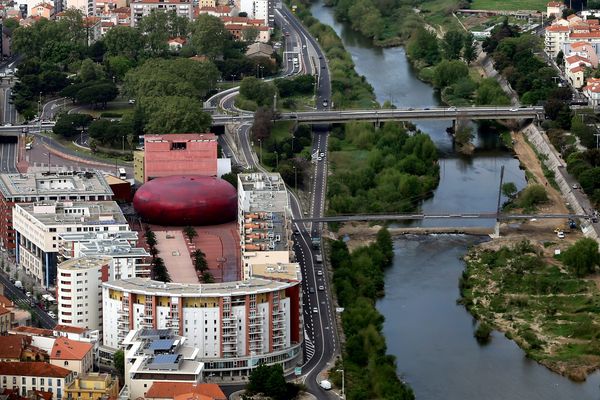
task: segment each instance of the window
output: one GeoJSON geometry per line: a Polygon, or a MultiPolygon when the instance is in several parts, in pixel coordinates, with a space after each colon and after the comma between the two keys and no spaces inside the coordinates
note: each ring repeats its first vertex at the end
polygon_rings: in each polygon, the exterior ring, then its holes
{"type": "MultiPolygon", "coordinates": [[[[44,385],[45,384],[45,380],[44,378],[40,378],[40,385],[44,385]]],[[[40,389],[43,391],[44,391],[44,389],[40,389]]]]}
{"type": "Polygon", "coordinates": [[[22,384],[25,385],[26,383],[26,378],[24,377],[22,377],[22,384]]]}
{"type": "MultiPolygon", "coordinates": [[[[68,361],[64,361],[64,365],[66,366],[70,365],[68,363],[68,361]]],[[[58,386],[60,386],[60,380],[59,382],[58,380],[59,384],[58,386]]]]}
{"type": "Polygon", "coordinates": [[[186,150],[187,143],[183,142],[175,142],[171,143],[171,150],[186,150]]]}
{"type": "MultiPolygon", "coordinates": [[[[61,387],[61,380],[59,379],[57,379],[57,387],[61,387]]],[[[60,389],[59,392],[60,394],[60,389]]]]}
{"type": "Polygon", "coordinates": [[[50,378],[48,378],[48,386],[50,386],[51,388],[52,384],[52,379],[50,378]]]}
{"type": "Polygon", "coordinates": [[[36,378],[34,377],[30,378],[32,379],[32,385],[36,385],[36,378]]]}

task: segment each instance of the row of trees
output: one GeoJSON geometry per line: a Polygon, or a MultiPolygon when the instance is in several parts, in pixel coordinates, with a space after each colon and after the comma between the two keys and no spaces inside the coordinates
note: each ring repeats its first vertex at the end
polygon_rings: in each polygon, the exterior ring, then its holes
{"type": "Polygon", "coordinates": [[[170,276],[163,259],[158,257],[159,251],[156,247],[157,241],[155,233],[148,227],[146,227],[145,234],[146,243],[149,248],[149,252],[152,256],[152,260],[151,265],[152,265],[151,276],[152,279],[163,282],[171,282],[170,276]]]}
{"type": "Polygon", "coordinates": [[[334,270],[333,281],[339,303],[344,309],[342,321],[346,342],[344,350],[343,367],[345,374],[348,400],[379,399],[388,399],[409,400],[414,399],[413,391],[399,380],[396,371],[395,358],[387,353],[385,338],[382,333],[383,317],[374,306],[376,301],[384,292],[384,269],[390,266],[393,258],[393,249],[391,237],[387,229],[383,228],[378,232],[376,240],[373,244],[359,248],[350,253],[344,241],[340,240],[331,242],[331,264],[334,270]]]}
{"type": "MultiPolygon", "coordinates": [[[[196,249],[191,255],[193,262],[194,267],[197,272],[199,276],[200,281],[204,283],[210,283],[214,282],[214,277],[209,271],[208,262],[207,264],[206,255],[200,249],[196,249]]],[[[196,230],[191,226],[186,226],[183,231],[191,244],[194,238],[198,236],[196,230]]]]}

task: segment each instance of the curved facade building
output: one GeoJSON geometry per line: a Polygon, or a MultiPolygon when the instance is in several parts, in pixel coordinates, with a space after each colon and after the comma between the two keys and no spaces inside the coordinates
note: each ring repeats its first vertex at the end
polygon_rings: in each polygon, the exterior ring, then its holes
{"type": "Polygon", "coordinates": [[[222,224],[236,219],[237,211],[237,193],[235,188],[228,182],[219,178],[203,176],[171,176],[154,179],[144,184],[135,194],[133,204],[136,211],[145,221],[160,225],[181,226],[190,225],[194,226],[222,224]]]}
{"type": "Polygon", "coordinates": [[[272,279],[252,278],[239,282],[207,284],[192,284],[166,283],[138,278],[103,283],[103,345],[115,349],[122,347],[124,339],[131,330],[144,329],[167,329],[187,338],[188,344],[199,349],[198,359],[205,363],[203,373],[207,376],[230,377],[234,378],[249,375],[251,369],[260,363],[272,364],[279,363],[287,370],[294,368],[302,356],[301,292],[299,274],[295,265],[266,266],[261,273],[272,279]]]}

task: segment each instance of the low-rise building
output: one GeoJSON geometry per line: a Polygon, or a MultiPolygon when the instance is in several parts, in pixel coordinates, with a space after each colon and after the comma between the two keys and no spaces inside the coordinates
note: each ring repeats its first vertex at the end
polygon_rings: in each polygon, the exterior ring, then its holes
{"type": "Polygon", "coordinates": [[[196,384],[194,383],[154,382],[145,395],[145,400],[168,400],[187,399],[210,400],[226,400],[227,398],[221,389],[217,384],[209,383],[202,383],[196,384]]]}
{"type": "Polygon", "coordinates": [[[587,97],[588,101],[588,105],[595,108],[600,106],[600,78],[589,78],[587,81],[587,85],[583,89],[583,94],[587,97]]]}
{"type": "Polygon", "coordinates": [[[150,387],[157,382],[165,382],[177,384],[182,383],[199,384],[202,380],[203,363],[197,360],[199,349],[186,345],[186,337],[175,335],[170,330],[140,329],[129,332],[123,343],[126,349],[125,356],[125,390],[131,399],[144,398],[150,387]]]}
{"type": "Polygon", "coordinates": [[[54,13],[54,8],[52,4],[48,3],[40,3],[32,8],[30,11],[30,15],[33,17],[39,17],[47,19],[51,19],[53,17],[54,13]]]}
{"type": "Polygon", "coordinates": [[[60,400],[64,398],[65,388],[69,386],[74,379],[74,372],[70,370],[43,362],[0,362],[0,374],[2,387],[15,390],[23,396],[27,396],[29,392],[37,390],[51,392],[55,394],[55,399],[60,400]]]}
{"type": "Polygon", "coordinates": [[[89,343],[72,340],[65,337],[57,337],[54,341],[50,357],[50,364],[74,371],[75,376],[83,375],[91,371],[93,367],[94,356],[93,351],[93,345],[89,343]]]}
{"type": "Polygon", "coordinates": [[[548,3],[547,2],[547,7],[546,14],[548,18],[552,17],[557,18],[561,18],[563,12],[566,8],[565,4],[562,2],[556,1],[552,1],[548,3]]]}
{"type": "Polygon", "coordinates": [[[113,201],[80,202],[64,201],[51,201],[15,205],[13,211],[14,228],[18,245],[16,249],[16,258],[17,266],[21,268],[43,286],[49,287],[55,284],[58,257],[59,234],[73,232],[122,232],[129,231],[129,226],[118,205],[113,201]]]}
{"type": "Polygon", "coordinates": [[[91,400],[116,399],[118,395],[119,391],[118,379],[106,373],[88,373],[88,374],[77,376],[69,386],[65,388],[65,397],[69,400],[91,400]]]}

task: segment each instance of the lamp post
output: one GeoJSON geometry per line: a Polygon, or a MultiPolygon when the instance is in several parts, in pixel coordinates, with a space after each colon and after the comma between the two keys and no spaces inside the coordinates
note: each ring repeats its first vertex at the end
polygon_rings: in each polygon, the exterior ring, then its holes
{"type": "Polygon", "coordinates": [[[293,165],[294,175],[294,187],[297,192],[297,169],[295,165],[293,165]]]}
{"type": "Polygon", "coordinates": [[[259,137],[258,141],[259,143],[259,163],[262,164],[262,141],[259,137]]]}
{"type": "Polygon", "coordinates": [[[345,383],[344,370],[342,369],[338,369],[337,372],[341,372],[342,376],[342,387],[341,394],[342,398],[345,398],[345,383]]]}

